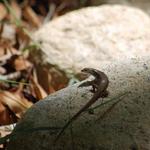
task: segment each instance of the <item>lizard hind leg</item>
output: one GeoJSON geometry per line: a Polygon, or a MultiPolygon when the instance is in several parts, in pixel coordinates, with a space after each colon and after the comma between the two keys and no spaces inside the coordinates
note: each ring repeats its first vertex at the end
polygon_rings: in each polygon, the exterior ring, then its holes
{"type": "Polygon", "coordinates": [[[90,90],[93,94],[94,93],[96,92],[98,87],[97,88],[97,84],[93,84],[92,87],[92,89],[90,90]]]}
{"type": "Polygon", "coordinates": [[[109,94],[109,92],[107,90],[103,92],[101,96],[103,98],[107,97],[109,94]]]}

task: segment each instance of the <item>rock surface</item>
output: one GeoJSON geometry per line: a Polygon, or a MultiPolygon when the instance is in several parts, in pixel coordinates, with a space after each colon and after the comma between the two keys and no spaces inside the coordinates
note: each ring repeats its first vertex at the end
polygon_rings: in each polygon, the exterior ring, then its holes
{"type": "Polygon", "coordinates": [[[91,4],[94,5],[109,4],[121,4],[131,6],[137,7],[141,9],[150,15],[150,1],[148,0],[92,0],[91,4]]]}
{"type": "Polygon", "coordinates": [[[76,73],[82,68],[87,66],[97,68],[109,62],[125,57],[131,58],[136,56],[147,55],[150,53],[150,19],[148,15],[147,15],[139,9],[134,8],[126,6],[116,5],[102,5],[104,6],[86,8],[69,13],[61,17],[55,19],[49,23],[45,25],[34,34],[34,40],[41,43],[42,50],[36,51],[36,56],[34,50],[32,59],[34,58],[36,63],[49,64],[50,66],[54,65],[63,70],[63,71],[76,73]]]}
{"type": "MultiPolygon", "coordinates": [[[[62,127],[70,117],[74,114],[91,98],[91,94],[88,89],[85,88],[77,89],[77,84],[66,88],[51,95],[39,102],[29,109],[22,120],[15,128],[14,132],[19,133],[14,138],[10,139],[10,142],[8,146],[8,150],[18,150],[34,150],[32,149],[41,150],[73,150],[71,149],[80,150],[92,150],[90,149],[99,150],[131,150],[135,149],[148,150],[150,149],[150,104],[150,58],[145,58],[141,59],[135,59],[119,61],[116,62],[107,66],[104,66],[102,70],[108,75],[110,82],[109,89],[109,97],[104,99],[104,102],[111,100],[112,101],[94,110],[94,114],[90,114],[87,112],[83,113],[65,132],[54,147],[53,142],[59,130],[55,127],[62,127]],[[100,118],[106,110],[107,112],[100,120],[100,118]],[[120,94],[124,94],[125,96],[119,97],[120,94]],[[51,130],[45,127],[51,127],[51,130]],[[114,103],[117,104],[112,107],[114,103]],[[115,102],[120,100],[118,103],[115,102]]],[[[97,101],[95,106],[101,103],[101,101],[97,101]]]]}

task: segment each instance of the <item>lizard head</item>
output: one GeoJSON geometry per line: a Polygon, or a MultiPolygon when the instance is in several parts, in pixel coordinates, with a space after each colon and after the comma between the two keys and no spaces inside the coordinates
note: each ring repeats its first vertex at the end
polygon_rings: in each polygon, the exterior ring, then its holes
{"type": "Polygon", "coordinates": [[[85,68],[80,71],[86,73],[87,73],[92,75],[96,73],[98,71],[96,69],[92,68],[85,68]]]}

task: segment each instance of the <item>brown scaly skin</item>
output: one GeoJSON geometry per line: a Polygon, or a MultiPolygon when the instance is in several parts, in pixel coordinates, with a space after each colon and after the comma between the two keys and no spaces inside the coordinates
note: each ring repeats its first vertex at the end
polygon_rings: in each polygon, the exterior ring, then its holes
{"type": "Polygon", "coordinates": [[[74,115],[64,126],[57,136],[54,142],[55,143],[57,142],[60,137],[64,132],[67,127],[75,120],[85,111],[101,97],[106,97],[108,94],[107,89],[109,82],[107,75],[103,72],[100,71],[96,69],[90,68],[83,68],[85,69],[81,70],[82,72],[90,74],[94,76],[95,78],[95,79],[91,81],[87,81],[83,83],[80,85],[78,86],[81,87],[91,86],[94,88],[91,90],[94,94],[93,97],[74,115]]]}

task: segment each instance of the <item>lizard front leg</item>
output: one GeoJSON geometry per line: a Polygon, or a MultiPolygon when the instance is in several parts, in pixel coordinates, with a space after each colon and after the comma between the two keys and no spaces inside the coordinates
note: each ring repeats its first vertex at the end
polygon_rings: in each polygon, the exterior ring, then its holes
{"type": "Polygon", "coordinates": [[[95,93],[98,87],[97,82],[97,80],[95,79],[91,81],[87,81],[82,83],[77,87],[87,87],[92,86],[92,89],[90,91],[93,93],[95,93]]]}

